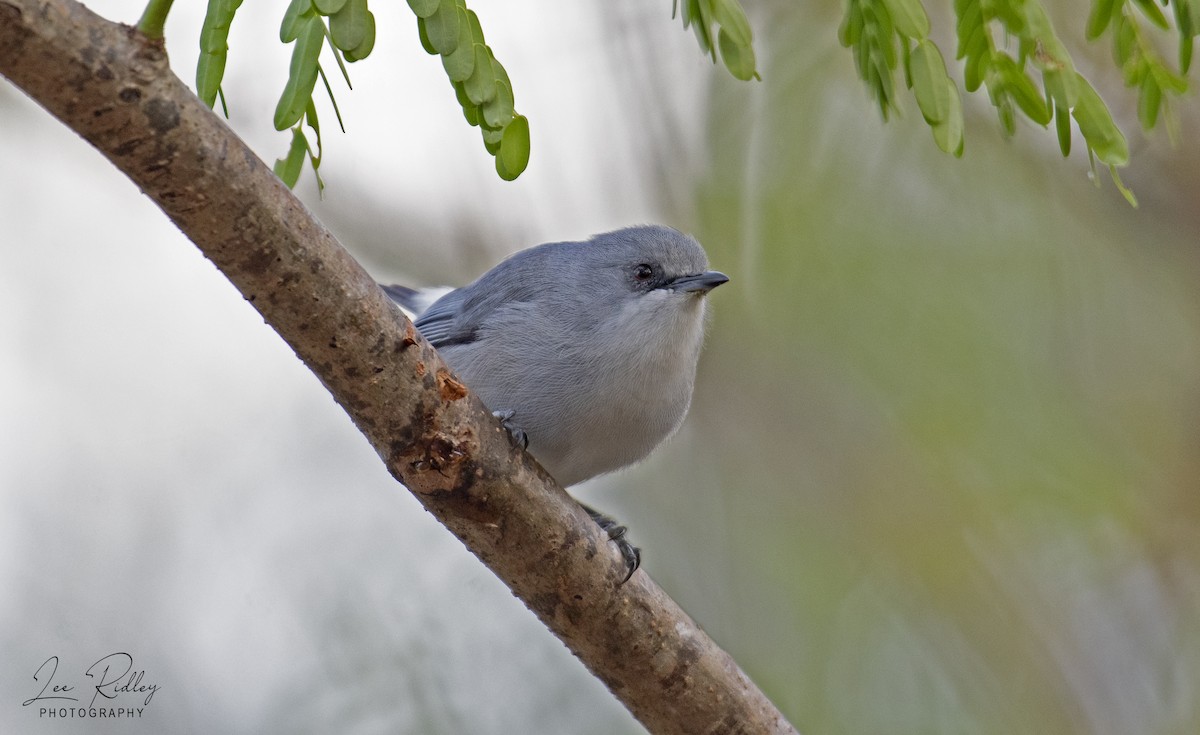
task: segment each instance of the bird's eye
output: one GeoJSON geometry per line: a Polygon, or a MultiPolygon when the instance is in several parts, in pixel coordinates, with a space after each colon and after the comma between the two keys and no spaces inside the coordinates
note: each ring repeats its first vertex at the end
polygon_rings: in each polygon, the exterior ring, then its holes
{"type": "Polygon", "coordinates": [[[634,276],[637,281],[642,282],[650,281],[654,276],[654,270],[651,265],[643,263],[636,266],[634,270],[634,276]]]}

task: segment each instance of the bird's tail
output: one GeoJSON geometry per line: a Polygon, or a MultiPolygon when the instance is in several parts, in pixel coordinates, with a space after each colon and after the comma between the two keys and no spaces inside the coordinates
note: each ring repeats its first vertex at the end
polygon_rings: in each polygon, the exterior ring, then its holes
{"type": "Polygon", "coordinates": [[[380,285],[386,294],[396,302],[410,319],[414,320],[445,294],[453,290],[449,287],[439,287],[415,289],[400,285],[380,285]]]}

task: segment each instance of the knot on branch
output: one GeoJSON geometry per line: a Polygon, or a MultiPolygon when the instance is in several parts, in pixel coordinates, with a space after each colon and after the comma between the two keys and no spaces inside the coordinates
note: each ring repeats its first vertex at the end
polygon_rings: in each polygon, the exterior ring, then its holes
{"type": "Polygon", "coordinates": [[[468,392],[466,386],[445,368],[439,368],[436,374],[436,379],[440,396],[444,401],[455,401],[465,398],[468,392]]]}
{"type": "Polygon", "coordinates": [[[478,452],[479,446],[473,431],[467,427],[454,434],[435,430],[419,438],[409,446],[403,449],[397,458],[404,484],[416,493],[427,495],[464,491],[472,481],[471,470],[475,464],[468,459],[478,452]]]}

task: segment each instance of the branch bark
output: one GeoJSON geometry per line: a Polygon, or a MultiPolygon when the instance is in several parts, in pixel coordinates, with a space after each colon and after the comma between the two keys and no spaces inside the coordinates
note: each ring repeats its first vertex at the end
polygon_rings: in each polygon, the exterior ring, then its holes
{"type": "Polygon", "coordinates": [[[450,371],[370,277],[241,140],[170,71],[164,47],[127,27],[104,20],[73,0],[0,0],[0,73],[94,146],[146,193],[219,268],[319,378],[375,448],[390,472],[510,587],[652,733],[755,733],[796,732],[730,658],[642,571],[622,586],[623,560],[584,511],[528,456],[513,447],[505,432],[450,371]]]}

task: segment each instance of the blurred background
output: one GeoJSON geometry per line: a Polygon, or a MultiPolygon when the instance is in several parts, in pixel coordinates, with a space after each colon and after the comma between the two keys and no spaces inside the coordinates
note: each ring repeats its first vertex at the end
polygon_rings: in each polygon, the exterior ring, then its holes
{"type": "MultiPolygon", "coordinates": [[[[1136,99],[1122,91],[1106,45],[1083,47],[1086,3],[1056,8],[1056,28],[1114,109],[1134,155],[1123,175],[1142,203],[1131,209],[1107,179],[1092,185],[1085,154],[1062,160],[1052,134],[1027,124],[1006,141],[986,100],[968,96],[965,158],[941,155],[911,98],[901,118],[884,125],[835,37],[841,3],[748,2],[764,81],[739,84],[703,57],[664,2],[472,2],[533,126],[533,159],[517,183],[500,182],[403,3],[377,4],[378,44],[371,58],[350,67],[354,92],[332,78],[348,134],[323,106],[325,197],[306,173],[297,192],[380,281],[461,285],[513,250],[648,221],[692,231],[732,282],[711,296],[712,324],[691,415],[680,433],[645,464],[576,489],[576,494],[628,523],[650,574],[723,645],[803,733],[1197,733],[1200,722],[1200,151],[1195,97],[1179,105],[1181,145],[1136,129],[1136,99]]],[[[509,592],[399,486],[315,379],[222,277],[120,173],[6,82],[0,89],[0,589],[0,732],[637,733],[643,730],[509,592]],[[37,716],[35,670],[58,655],[56,682],[87,688],[86,667],[119,650],[159,689],[139,720],[67,722],[37,716]]],[[[268,163],[285,153],[289,137],[270,127],[289,52],[276,41],[283,3],[246,3],[234,24],[225,86],[233,126],[268,163]]],[[[166,31],[177,74],[193,82],[202,5],[176,6],[166,31]]],[[[95,0],[90,7],[109,18],[134,23],[142,8],[129,0],[95,0]]],[[[936,40],[951,49],[949,8],[933,8],[936,40]]]]}

